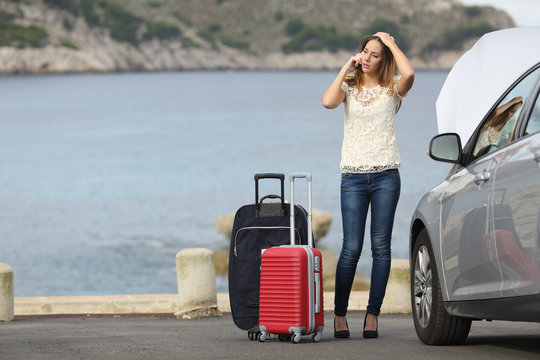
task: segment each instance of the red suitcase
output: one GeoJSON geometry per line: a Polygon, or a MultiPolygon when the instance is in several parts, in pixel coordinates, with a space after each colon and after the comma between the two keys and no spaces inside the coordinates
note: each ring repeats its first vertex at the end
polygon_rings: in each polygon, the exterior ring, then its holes
{"type": "MultiPolygon", "coordinates": [[[[291,335],[292,343],[298,343],[302,335],[311,335],[315,343],[321,340],[324,323],[323,293],[322,274],[322,259],[320,251],[313,247],[312,230],[311,175],[306,173],[298,173],[290,175],[291,193],[291,206],[294,206],[294,178],[306,178],[308,183],[308,246],[290,245],[270,248],[264,251],[261,258],[261,268],[259,310],[259,326],[261,333],[259,340],[264,343],[269,334],[278,334],[281,340],[282,335],[291,335]]],[[[291,229],[294,229],[294,212],[291,218],[291,229]]],[[[291,231],[291,244],[294,244],[295,234],[291,231]]]]}

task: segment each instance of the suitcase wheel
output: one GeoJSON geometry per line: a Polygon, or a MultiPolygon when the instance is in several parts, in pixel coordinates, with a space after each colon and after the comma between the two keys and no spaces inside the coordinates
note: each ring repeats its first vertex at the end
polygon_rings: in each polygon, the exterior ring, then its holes
{"type": "Polygon", "coordinates": [[[299,333],[295,333],[293,336],[292,334],[291,341],[294,345],[295,344],[299,343],[301,338],[301,334],[299,333]]]}
{"type": "Polygon", "coordinates": [[[248,331],[248,337],[250,341],[253,341],[259,339],[261,332],[259,331],[248,331]]]}
{"type": "Polygon", "coordinates": [[[261,331],[258,337],[258,340],[261,342],[265,342],[266,339],[268,334],[266,331],[262,331],[262,333],[261,331]]]}
{"type": "Polygon", "coordinates": [[[322,333],[321,332],[317,332],[312,335],[312,338],[314,342],[318,342],[320,341],[322,337],[322,333]]]}

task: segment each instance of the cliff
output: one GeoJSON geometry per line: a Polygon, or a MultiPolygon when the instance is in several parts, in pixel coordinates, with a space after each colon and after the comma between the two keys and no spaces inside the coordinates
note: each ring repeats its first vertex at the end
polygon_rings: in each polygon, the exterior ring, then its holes
{"type": "Polygon", "coordinates": [[[41,73],[239,69],[255,70],[276,69],[338,69],[355,49],[364,34],[380,31],[387,31],[394,35],[399,45],[406,52],[417,69],[448,69],[471,44],[485,32],[515,26],[514,22],[506,13],[490,7],[468,7],[455,0],[335,0],[331,2],[323,0],[33,0],[12,1],[0,0],[0,73],[41,73]]]}

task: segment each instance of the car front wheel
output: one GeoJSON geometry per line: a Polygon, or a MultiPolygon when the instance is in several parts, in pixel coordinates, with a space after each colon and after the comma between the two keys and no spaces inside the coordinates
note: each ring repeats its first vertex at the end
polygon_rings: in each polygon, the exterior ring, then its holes
{"type": "Polygon", "coordinates": [[[430,345],[457,345],[463,343],[466,339],[470,329],[471,323],[470,319],[454,316],[447,313],[444,307],[439,279],[432,248],[427,232],[424,228],[419,234],[413,250],[411,273],[411,299],[413,318],[416,331],[418,336],[423,343],[430,345]]]}

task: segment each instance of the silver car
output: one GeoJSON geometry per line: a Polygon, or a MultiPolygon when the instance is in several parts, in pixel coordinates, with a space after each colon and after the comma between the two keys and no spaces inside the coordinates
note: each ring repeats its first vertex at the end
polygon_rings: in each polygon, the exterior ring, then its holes
{"type": "MultiPolygon", "coordinates": [[[[482,118],[466,120],[474,124],[470,136],[458,122],[452,124],[457,131],[441,133],[430,141],[429,155],[435,160],[453,164],[445,180],[424,195],[413,215],[410,234],[411,290],[412,311],[417,336],[426,344],[448,345],[463,343],[467,337],[473,320],[504,320],[540,322],[540,56],[531,65],[527,65],[504,90],[499,92],[482,118]],[[462,148],[463,133],[467,137],[462,148]]],[[[500,63],[511,62],[511,56],[520,56],[519,51],[501,56],[500,63]]],[[[501,53],[505,52],[511,44],[501,44],[501,53]]]]}

